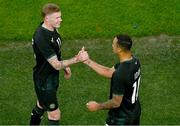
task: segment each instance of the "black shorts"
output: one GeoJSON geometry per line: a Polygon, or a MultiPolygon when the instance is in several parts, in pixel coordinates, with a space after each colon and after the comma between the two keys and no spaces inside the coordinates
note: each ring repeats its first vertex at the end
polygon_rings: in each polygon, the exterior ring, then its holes
{"type": "Polygon", "coordinates": [[[128,118],[121,118],[117,119],[107,118],[106,121],[106,125],[140,125],[140,117],[136,117],[138,118],[126,119],[128,118]]]}
{"type": "Polygon", "coordinates": [[[40,106],[42,106],[44,110],[49,111],[53,111],[57,109],[58,107],[57,95],[57,91],[59,84],[59,78],[53,76],[49,76],[49,77],[45,79],[47,80],[42,80],[35,77],[34,78],[34,84],[36,93],[40,106]]]}

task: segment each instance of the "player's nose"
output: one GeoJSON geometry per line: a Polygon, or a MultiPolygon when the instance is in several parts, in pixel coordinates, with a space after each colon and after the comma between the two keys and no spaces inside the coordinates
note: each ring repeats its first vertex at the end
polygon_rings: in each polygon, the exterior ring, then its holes
{"type": "Polygon", "coordinates": [[[60,22],[62,22],[62,18],[60,18],[60,22]]]}

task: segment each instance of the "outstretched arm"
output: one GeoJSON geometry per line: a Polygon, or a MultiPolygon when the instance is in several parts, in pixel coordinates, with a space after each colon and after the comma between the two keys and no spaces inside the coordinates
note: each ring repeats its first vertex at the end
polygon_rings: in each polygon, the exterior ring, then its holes
{"type": "Polygon", "coordinates": [[[86,60],[84,63],[87,65],[100,75],[103,76],[107,78],[111,78],[114,71],[115,71],[114,67],[111,68],[103,66],[104,65],[101,65],[90,59],[86,60]]]}
{"type": "Polygon", "coordinates": [[[115,71],[114,67],[110,68],[104,66],[99,64],[94,61],[90,59],[88,54],[87,51],[83,50],[85,49],[83,47],[82,50],[79,52],[78,57],[82,62],[83,60],[85,65],[86,64],[87,65],[100,75],[108,78],[111,78],[114,71],[115,71]]]}
{"type": "Polygon", "coordinates": [[[57,56],[55,56],[51,57],[49,60],[48,58],[48,62],[52,65],[54,69],[59,70],[63,69],[73,64],[80,62],[77,57],[74,57],[68,60],[59,61],[57,58],[57,56]]]}

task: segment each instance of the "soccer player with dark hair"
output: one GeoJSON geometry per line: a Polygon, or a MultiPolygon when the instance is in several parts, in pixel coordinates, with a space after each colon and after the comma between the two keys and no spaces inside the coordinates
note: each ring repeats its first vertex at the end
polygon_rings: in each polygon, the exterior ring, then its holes
{"type": "Polygon", "coordinates": [[[36,64],[33,70],[33,75],[34,85],[37,97],[37,102],[35,106],[32,111],[31,116],[30,125],[39,125],[41,121],[41,117],[42,117],[45,111],[47,111],[48,115],[49,125],[57,125],[59,124],[60,116],[60,112],[59,108],[56,94],[59,84],[59,70],[64,69],[65,73],[65,78],[68,79],[71,77],[71,71],[69,67],[69,65],[79,62],[78,58],[74,57],[68,60],[62,60],[61,57],[61,47],[62,41],[59,33],[58,32],[57,28],[59,28],[62,21],[61,17],[61,13],[60,9],[58,5],[51,3],[47,3],[49,4],[44,5],[42,9],[43,22],[40,25],[36,30],[33,36],[32,43],[33,48],[35,56],[36,64]]]}
{"type": "Polygon", "coordinates": [[[141,108],[138,96],[139,88],[141,73],[140,63],[138,59],[134,56],[132,54],[130,50],[132,45],[132,41],[130,37],[126,35],[117,35],[114,39],[112,44],[113,52],[118,55],[119,60],[120,61],[111,68],[106,67],[101,65],[90,59],[87,52],[86,51],[82,51],[78,54],[81,60],[86,60],[83,62],[95,71],[102,76],[106,77],[111,79],[110,94],[109,100],[103,103],[99,103],[95,101],[90,101],[86,104],[89,111],[95,111],[104,109],[108,109],[109,110],[107,119],[106,120],[106,124],[109,125],[139,125],[140,123],[141,108]]]}

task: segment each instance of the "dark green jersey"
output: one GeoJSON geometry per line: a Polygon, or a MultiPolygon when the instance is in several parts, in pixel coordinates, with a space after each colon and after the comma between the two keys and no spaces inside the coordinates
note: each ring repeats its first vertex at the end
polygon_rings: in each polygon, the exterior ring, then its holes
{"type": "Polygon", "coordinates": [[[123,99],[121,104],[119,108],[110,109],[108,113],[110,118],[112,118],[118,122],[118,120],[122,120],[122,118],[127,119],[132,118],[136,118],[140,116],[141,110],[139,101],[138,96],[139,85],[140,77],[140,63],[138,59],[134,57],[133,58],[133,59],[129,61],[124,61],[126,62],[119,63],[114,66],[115,67],[115,71],[111,79],[111,83],[110,98],[111,100],[113,94],[118,95],[123,95],[123,99]]]}
{"type": "Polygon", "coordinates": [[[49,63],[47,60],[53,56],[57,55],[58,60],[61,60],[61,39],[59,34],[56,29],[54,31],[50,31],[46,29],[40,25],[35,32],[33,36],[32,44],[35,56],[36,62],[36,64],[33,70],[34,71],[34,75],[35,79],[39,79],[43,81],[47,81],[45,80],[50,77],[51,78],[53,78],[49,76],[59,76],[59,71],[55,70],[49,63]]]}

